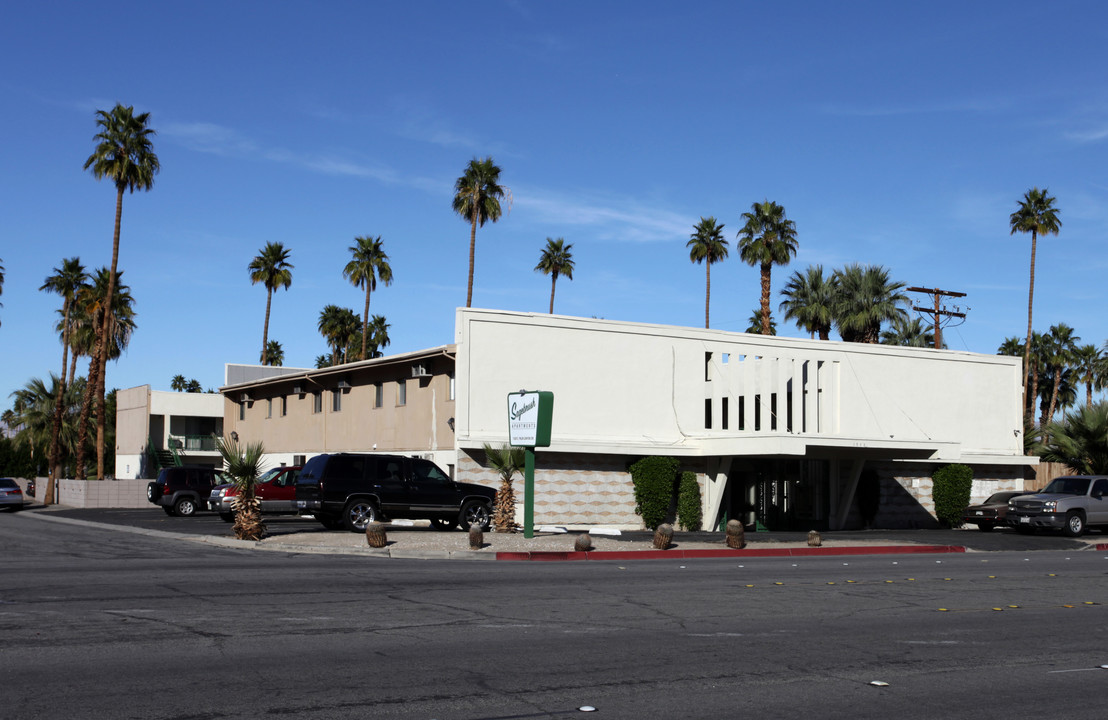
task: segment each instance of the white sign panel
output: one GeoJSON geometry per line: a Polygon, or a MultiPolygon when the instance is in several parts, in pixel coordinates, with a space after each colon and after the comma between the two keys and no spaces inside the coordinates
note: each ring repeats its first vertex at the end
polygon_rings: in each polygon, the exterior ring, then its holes
{"type": "Polygon", "coordinates": [[[539,392],[530,392],[526,393],[516,393],[508,395],[509,413],[509,431],[510,445],[532,447],[536,445],[539,421],[539,392]]]}

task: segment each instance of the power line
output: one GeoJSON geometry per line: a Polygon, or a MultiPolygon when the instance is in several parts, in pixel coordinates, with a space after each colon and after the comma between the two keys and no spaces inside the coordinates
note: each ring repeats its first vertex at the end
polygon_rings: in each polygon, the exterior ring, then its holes
{"type": "Polygon", "coordinates": [[[933,308],[926,308],[913,305],[911,309],[933,315],[934,341],[936,349],[942,349],[942,321],[944,317],[948,319],[956,318],[965,319],[966,315],[960,312],[947,310],[941,305],[943,297],[965,297],[966,293],[942,290],[934,288],[908,287],[907,291],[924,293],[932,295],[934,303],[933,308]]]}

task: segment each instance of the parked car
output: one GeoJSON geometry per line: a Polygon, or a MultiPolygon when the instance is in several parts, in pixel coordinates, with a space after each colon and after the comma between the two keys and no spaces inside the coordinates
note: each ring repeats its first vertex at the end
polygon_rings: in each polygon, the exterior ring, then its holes
{"type": "Polygon", "coordinates": [[[213,487],[224,482],[222,477],[214,468],[198,466],[176,466],[161,469],[156,479],[148,484],[147,495],[149,501],[162,507],[166,514],[187,517],[207,508],[207,502],[213,487]]]}
{"type": "Polygon", "coordinates": [[[424,459],[390,455],[342,453],[316,455],[303,466],[296,488],[296,502],[301,512],[312,514],[329,529],[345,528],[354,532],[364,531],[368,522],[402,518],[427,518],[437,529],[449,529],[459,525],[464,531],[474,524],[486,530],[490,524],[495,490],[485,486],[455,482],[432,462],[424,459]]]}
{"type": "Polygon", "coordinates": [[[36,481],[33,477],[27,480],[25,495],[34,499],[36,491],[36,481]]]}
{"type": "Polygon", "coordinates": [[[1068,536],[1077,537],[1083,534],[1090,525],[1108,526],[1108,476],[1062,476],[1054,479],[1039,493],[1019,495],[1010,500],[1006,519],[1007,524],[1023,532],[1031,532],[1036,528],[1060,529],[1068,536]]]}
{"type": "Polygon", "coordinates": [[[13,513],[22,510],[25,502],[23,491],[15,480],[11,478],[0,478],[0,507],[5,507],[10,508],[13,513]]]}
{"type": "Polygon", "coordinates": [[[983,503],[968,506],[963,513],[963,523],[977,525],[978,529],[985,532],[991,531],[995,526],[1005,526],[1009,500],[1014,497],[1026,494],[1022,491],[1004,491],[991,494],[983,503]]]}
{"type": "MultiPolygon", "coordinates": [[[[270,470],[262,474],[256,482],[255,493],[260,502],[261,512],[269,514],[294,514],[298,512],[296,505],[296,483],[302,466],[282,466],[270,470]]],[[[228,522],[234,522],[233,500],[239,495],[235,483],[224,483],[213,488],[208,500],[210,508],[219,513],[221,518],[228,522]]]]}

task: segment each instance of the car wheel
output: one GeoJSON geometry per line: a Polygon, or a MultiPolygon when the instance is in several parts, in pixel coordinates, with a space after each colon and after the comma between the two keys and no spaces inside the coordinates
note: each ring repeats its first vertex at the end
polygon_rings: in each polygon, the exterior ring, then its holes
{"type": "Polygon", "coordinates": [[[432,528],[439,531],[446,531],[453,530],[457,525],[457,520],[453,519],[433,518],[430,521],[432,528]]]}
{"type": "Polygon", "coordinates": [[[168,506],[162,506],[162,508],[166,515],[173,516],[175,515],[174,509],[172,507],[168,506]]]}
{"type": "Polygon", "coordinates": [[[174,511],[177,516],[186,517],[193,516],[197,510],[196,502],[191,498],[186,497],[178,500],[174,505],[174,511]]]}
{"type": "Polygon", "coordinates": [[[154,489],[152,485],[147,485],[147,497],[148,501],[153,502],[154,500],[154,489]]]}
{"type": "Polygon", "coordinates": [[[467,502],[462,506],[458,523],[463,531],[468,531],[472,525],[476,525],[484,531],[489,529],[491,521],[491,512],[488,504],[478,500],[472,500],[467,502]]]}
{"type": "Polygon", "coordinates": [[[368,500],[353,500],[348,503],[344,511],[343,520],[345,527],[352,532],[364,532],[368,524],[379,520],[380,516],[374,504],[368,500]]]}
{"type": "Polygon", "coordinates": [[[234,513],[225,513],[221,512],[220,517],[223,521],[228,522],[234,522],[235,518],[234,513]]]}
{"type": "Polygon", "coordinates": [[[1070,537],[1079,537],[1085,532],[1085,518],[1079,511],[1071,511],[1066,517],[1063,532],[1070,537]]]}
{"type": "Polygon", "coordinates": [[[327,530],[338,530],[342,529],[344,524],[342,518],[324,517],[317,516],[317,518],[327,530]]]}
{"type": "Polygon", "coordinates": [[[989,532],[994,529],[994,525],[991,523],[981,522],[983,523],[978,523],[978,529],[983,532],[989,532]]]}

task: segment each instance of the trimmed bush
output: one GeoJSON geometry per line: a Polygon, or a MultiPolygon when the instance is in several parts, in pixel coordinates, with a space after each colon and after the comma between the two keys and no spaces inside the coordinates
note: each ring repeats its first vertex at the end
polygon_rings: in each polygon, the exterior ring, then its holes
{"type": "Polygon", "coordinates": [[[673,492],[679,464],[675,458],[669,457],[650,456],[637,461],[629,468],[634,487],[635,512],[642,517],[646,528],[653,530],[665,521],[673,498],[673,492]]]}
{"type": "Polygon", "coordinates": [[[951,464],[938,469],[932,477],[932,494],[936,516],[943,525],[950,527],[959,527],[962,523],[963,512],[969,504],[972,486],[973,472],[970,467],[960,464],[951,464]]]}
{"type": "Polygon", "coordinates": [[[691,471],[686,471],[681,473],[680,479],[677,511],[678,523],[683,530],[690,531],[700,531],[702,522],[702,509],[700,489],[695,473],[691,471]]]}

